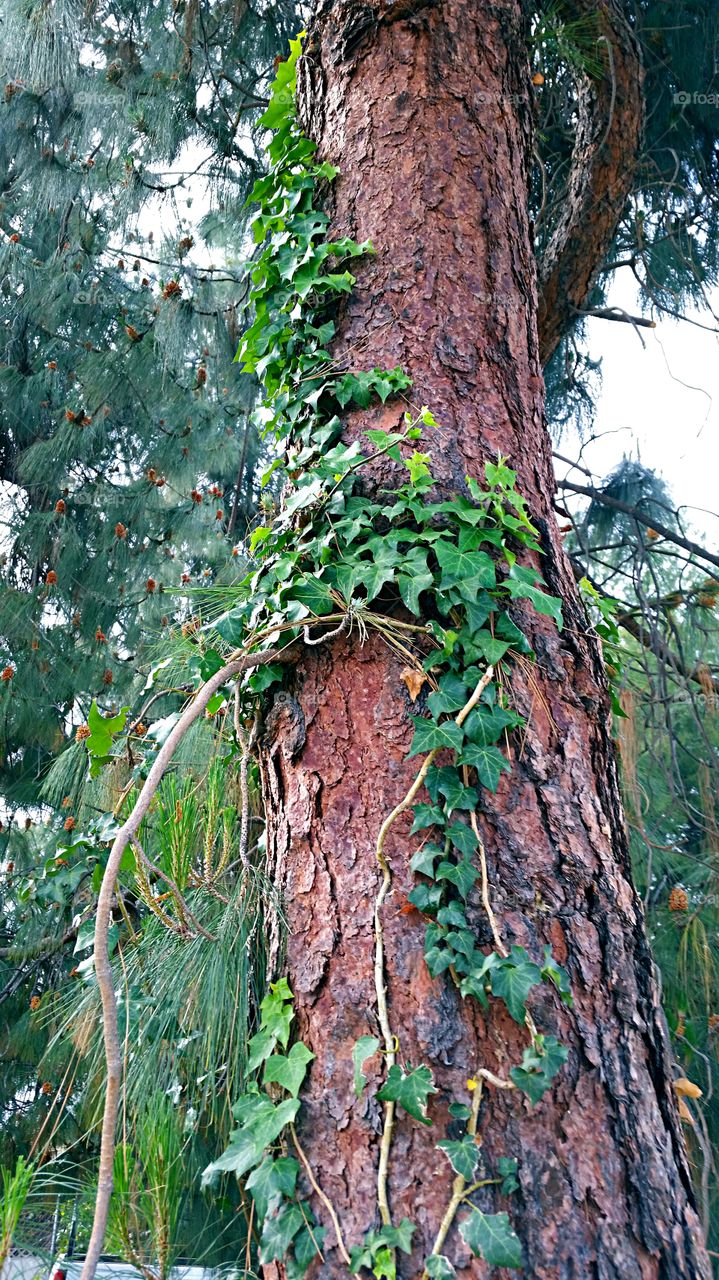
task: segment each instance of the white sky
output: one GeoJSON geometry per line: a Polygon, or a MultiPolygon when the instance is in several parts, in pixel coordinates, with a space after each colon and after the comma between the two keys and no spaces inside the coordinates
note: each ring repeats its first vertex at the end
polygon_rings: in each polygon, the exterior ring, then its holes
{"type": "MultiPolygon", "coordinates": [[[[588,347],[593,358],[602,358],[602,389],[593,433],[598,437],[585,443],[582,462],[599,476],[605,476],[624,454],[640,460],[667,480],[675,504],[702,509],[686,511],[686,520],[709,547],[719,544],[719,518],[708,513],[719,512],[719,335],[671,318],[640,311],[630,271],[618,271],[609,302],[631,314],[657,319],[657,329],[634,329],[631,325],[595,318],[587,321],[588,347]]],[[[576,459],[582,446],[575,433],[567,433],[557,447],[563,455],[576,459]]],[[[719,325],[707,311],[687,313],[705,326],[719,325]]],[[[564,477],[569,469],[557,463],[557,474],[564,477]]],[[[581,484],[588,481],[576,472],[570,477],[581,484]]],[[[710,300],[719,316],[719,295],[710,300]]]]}

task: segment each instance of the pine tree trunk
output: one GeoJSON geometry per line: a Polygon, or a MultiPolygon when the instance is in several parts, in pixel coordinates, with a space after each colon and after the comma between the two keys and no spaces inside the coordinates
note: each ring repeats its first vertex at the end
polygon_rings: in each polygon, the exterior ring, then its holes
{"type": "MultiPolygon", "coordinates": [[[[527,210],[531,128],[530,84],[518,0],[475,6],[459,0],[362,4],[344,1],[321,6],[301,64],[300,103],[306,128],[339,170],[331,211],[336,232],[371,239],[377,255],[365,261],[341,319],[337,353],[349,352],[352,368],[401,365],[414,378],[413,401],[429,404],[440,426],[432,451],[432,467],[449,494],[499,452],[508,456],[543,539],[542,569],[550,590],[564,599],[564,631],[527,609],[520,618],[538,657],[533,669],[511,668],[513,701],[530,723],[496,795],[483,792],[480,822],[487,850],[494,908],[505,944],[520,943],[536,958],[547,942],[570,975],[575,1007],[567,1010],[545,983],[531,1007],[537,1023],[570,1047],[569,1061],[534,1111],[520,1094],[486,1090],[480,1117],[483,1156],[490,1168],[500,1156],[518,1156],[520,1189],[509,1201],[490,1187],[483,1192],[486,1211],[508,1210],[523,1243],[528,1274],[543,1280],[595,1277],[605,1280],[695,1280],[708,1274],[671,1079],[666,1039],[641,912],[631,881],[603,666],[580,605],[553,515],[553,479],[538,352],[536,283],[527,210]]],[[[372,1097],[383,1076],[380,1062],[360,1100],[353,1094],[351,1052],[358,1036],[377,1033],[372,917],[379,881],[375,850],[378,828],[417,775],[417,760],[407,761],[412,707],[398,660],[374,634],[363,645],[355,633],[302,656],[272,744],[265,784],[270,819],[268,845],[286,905],[289,977],[296,996],[299,1034],[317,1055],[303,1097],[299,1134],[318,1181],[337,1209],[348,1246],[378,1224],[375,1187],[382,1108],[372,1097]]],[[[431,1129],[401,1113],[391,1153],[390,1198],[394,1222],[405,1216],[417,1225],[412,1259],[399,1254],[399,1275],[418,1277],[448,1201],[453,1174],[435,1142],[448,1134],[448,1103],[467,1099],[466,1081],[482,1065],[501,1076],[520,1059],[527,1035],[496,1002],[486,1015],[473,1000],[461,1001],[449,976],[430,980],[423,958],[424,923],[404,906],[413,881],[409,814],[394,826],[387,843],[394,888],[383,910],[388,996],[402,1059],[431,1066],[439,1093],[430,1103],[431,1129]]],[[[370,426],[395,427],[404,407],[390,404],[348,416],[348,439],[370,426]]],[[[499,1274],[470,1256],[454,1226],[444,1249],[464,1276],[499,1274]]],[[[347,1275],[330,1231],[316,1276],[347,1275]]],[[[475,911],[478,941],[492,946],[480,904],[475,911]]],[[[312,1200],[320,1221],[328,1223],[322,1203],[312,1200]]]]}

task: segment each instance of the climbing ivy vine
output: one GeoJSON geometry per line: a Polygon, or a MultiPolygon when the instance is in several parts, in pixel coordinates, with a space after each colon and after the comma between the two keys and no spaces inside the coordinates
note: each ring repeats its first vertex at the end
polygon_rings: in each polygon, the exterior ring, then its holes
{"type": "MultiPolygon", "coordinates": [[[[435,1086],[430,1067],[404,1061],[385,995],[382,908],[393,879],[384,845],[394,820],[411,808],[418,846],[411,863],[417,879],[410,900],[426,920],[425,958],[431,977],[453,982],[463,998],[501,1002],[528,1034],[523,1057],[502,1079],[478,1063],[466,1094],[449,1107],[460,1136],[437,1143],[454,1175],[434,1246],[423,1267],[426,1277],[448,1277],[455,1273],[442,1248],[458,1214],[458,1229],[470,1251],[495,1266],[520,1267],[522,1249],[506,1212],[487,1214],[474,1202],[477,1191],[492,1184],[507,1196],[518,1188],[516,1159],[501,1160],[491,1172],[481,1169],[477,1130],[484,1087],[521,1091],[536,1106],[567,1058],[566,1048],[537,1029],[526,1004],[534,988],[547,981],[564,1003],[572,1002],[567,980],[548,948],[534,960],[522,946],[505,947],[492,907],[485,855],[476,815],[484,789],[494,792],[510,764],[506,747],[525,721],[509,702],[505,664],[532,659],[530,645],[509,611],[514,601],[526,600],[561,627],[560,602],[546,592],[540,573],[519,559],[541,551],[513,470],[502,457],[486,464],[482,478],[467,477],[465,494],[437,501],[431,467],[431,439],[437,425],[429,407],[412,405],[410,380],[400,368],[355,372],[330,354],[337,304],[355,285],[348,263],[373,252],[370,243],[328,238],[328,215],[315,206],[338,170],[315,159],[316,145],[301,133],[294,106],[299,37],[279,69],[263,124],[271,132],[269,173],[255,184],[253,235],[259,250],[252,276],[253,323],[241,342],[237,359],[260,380],[263,395],[257,422],[278,453],[264,480],[279,471],[283,497],[278,509],[267,499],[266,520],[250,537],[251,569],[232,592],[226,612],[211,625],[214,649],[204,646],[202,676],[216,679],[230,649],[250,653],[378,631],[406,662],[404,677],[417,710],[410,753],[419,762],[412,788],[383,823],[375,847],[381,881],[374,912],[377,1014],[382,1038],[366,1034],[354,1046],[355,1094],[367,1087],[362,1067],[375,1053],[384,1055],[385,1079],[376,1096],[385,1111],[376,1189],[380,1228],[346,1247],[334,1208],[317,1184],[294,1128],[301,1086],[314,1054],[291,1037],[292,992],[284,979],[272,986],[262,1005],[260,1026],[250,1045],[247,1088],[233,1108],[237,1126],[226,1153],[207,1170],[208,1182],[226,1170],[242,1179],[254,1206],[262,1264],[282,1258],[290,1276],[301,1276],[322,1247],[324,1232],[296,1191],[301,1169],[330,1217],[348,1271],[393,1279],[399,1251],[411,1252],[413,1224],[393,1222],[387,1187],[396,1108],[429,1127],[435,1086]],[[403,397],[396,431],[368,430],[365,442],[343,442],[342,411],[403,397]],[[381,456],[393,461],[399,478],[395,488],[369,498],[358,486],[359,472],[381,456]],[[467,909],[479,892],[495,944],[488,954],[478,946],[467,909]]],[[[285,666],[270,661],[237,678],[237,720],[256,716],[271,687],[284,679],[285,666]]]]}

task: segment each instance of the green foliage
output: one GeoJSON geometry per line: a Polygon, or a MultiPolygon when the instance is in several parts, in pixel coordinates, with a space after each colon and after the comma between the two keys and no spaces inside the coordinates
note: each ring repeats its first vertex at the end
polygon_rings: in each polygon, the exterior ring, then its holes
{"type": "Polygon", "coordinates": [[[248,1070],[257,1076],[263,1066],[262,1086],[256,1077],[232,1107],[237,1127],[231,1134],[227,1150],[206,1168],[203,1175],[203,1186],[213,1185],[220,1174],[228,1172],[243,1180],[254,1202],[261,1229],[258,1257],[263,1266],[281,1258],[285,1260],[290,1274],[295,1277],[303,1275],[321,1247],[324,1230],[316,1224],[309,1206],[297,1200],[296,1185],[300,1164],[293,1158],[282,1155],[278,1143],[287,1127],[292,1124],[300,1108],[298,1094],[313,1054],[300,1042],[296,1042],[286,1055],[277,1052],[276,1045],[287,1048],[293,1016],[293,996],[285,978],[272,985],[261,1005],[261,1020],[258,1032],[251,1042],[251,1055],[248,1070]],[[290,1097],[277,1095],[280,1089],[290,1097]]]}
{"type": "Polygon", "coordinates": [[[523,1259],[521,1245],[518,1237],[512,1228],[507,1213],[487,1214],[473,1206],[469,1215],[460,1222],[460,1233],[474,1255],[483,1259],[492,1266],[519,1268],[523,1267],[523,1259]]]}
{"type": "Polygon", "coordinates": [[[438,1092],[434,1085],[432,1071],[423,1065],[413,1068],[408,1064],[403,1068],[395,1064],[390,1067],[385,1083],[376,1095],[380,1101],[397,1103],[409,1114],[425,1125],[432,1124],[427,1115],[427,1104],[429,1096],[438,1092]]]}
{"type": "Polygon", "coordinates": [[[354,1070],[354,1091],[356,1097],[360,1097],[367,1082],[362,1070],[365,1062],[377,1052],[381,1042],[374,1036],[360,1036],[353,1047],[352,1057],[354,1070]]]}
{"type": "Polygon", "coordinates": [[[257,383],[230,364],[243,318],[249,266],[235,252],[246,236],[245,196],[260,171],[264,133],[257,123],[275,57],[298,23],[298,6],[291,0],[256,7],[197,1],[176,28],[149,0],[127,0],[91,11],[71,1],[9,0],[3,9],[0,139],[3,184],[0,242],[0,316],[5,337],[0,368],[0,483],[2,494],[0,588],[0,669],[12,662],[17,676],[0,694],[0,790],[12,807],[36,805],[46,767],[71,741],[94,696],[106,712],[135,697],[142,685],[137,671],[177,616],[187,613],[175,593],[234,576],[234,551],[258,505],[255,472],[263,450],[249,422],[257,383]]]}
{"type": "Polygon", "coordinates": [[[191,1141],[180,1133],[181,1118],[169,1099],[155,1094],[136,1124],[132,1139],[121,1142],[115,1152],[114,1173],[114,1192],[110,1204],[107,1239],[111,1251],[130,1261],[155,1270],[159,1280],[166,1280],[178,1250],[178,1226],[184,1201],[189,1189],[186,1177],[186,1149],[191,1141]]]}
{"type": "Polygon", "coordinates": [[[4,1266],[10,1254],[19,1222],[31,1189],[36,1172],[35,1164],[19,1156],[14,1169],[0,1166],[0,1178],[2,1195],[0,1201],[0,1266],[4,1266]]]}
{"type": "Polygon", "coordinates": [[[397,1248],[407,1254],[411,1253],[411,1244],[414,1227],[407,1219],[403,1219],[397,1227],[384,1225],[378,1232],[372,1231],[368,1232],[362,1244],[351,1249],[350,1256],[350,1273],[356,1275],[363,1267],[369,1270],[380,1280],[396,1280],[397,1271],[395,1255],[397,1248]]]}

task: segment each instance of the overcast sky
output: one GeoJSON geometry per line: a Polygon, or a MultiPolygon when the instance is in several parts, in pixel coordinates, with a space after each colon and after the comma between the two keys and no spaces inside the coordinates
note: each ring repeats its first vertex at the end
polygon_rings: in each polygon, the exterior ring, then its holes
{"type": "MultiPolygon", "coordinates": [[[[587,331],[591,356],[602,358],[602,387],[594,430],[599,438],[585,445],[583,460],[589,468],[604,477],[625,453],[660,473],[667,482],[676,503],[699,509],[685,512],[687,520],[712,548],[719,544],[719,518],[708,513],[719,512],[719,336],[688,323],[657,316],[657,328],[636,330],[628,324],[596,319],[588,320],[587,331]]],[[[633,315],[641,315],[630,271],[618,271],[610,301],[633,315]]],[[[558,446],[560,452],[575,459],[582,445],[576,436],[567,434],[558,446]]],[[[716,323],[709,312],[690,312],[692,318],[709,327],[716,323]]],[[[719,316],[719,295],[711,301],[719,316]]],[[[567,468],[557,464],[557,474],[567,474],[567,468]]],[[[583,481],[576,471],[572,478],[583,481]]]]}

